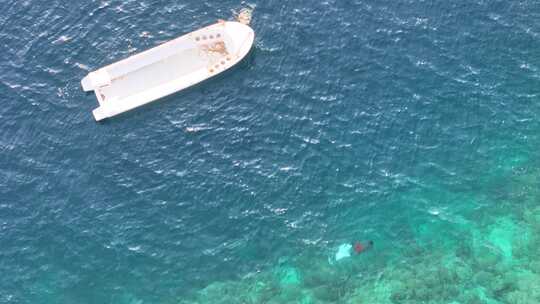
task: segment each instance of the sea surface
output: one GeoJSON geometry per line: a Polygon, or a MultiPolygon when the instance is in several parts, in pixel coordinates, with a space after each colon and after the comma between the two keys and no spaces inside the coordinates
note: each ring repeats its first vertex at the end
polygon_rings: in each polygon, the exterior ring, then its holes
{"type": "Polygon", "coordinates": [[[421,1],[402,0],[256,1],[163,1],[2,0],[0,10],[0,303],[156,304],[231,303],[372,303],[376,304],[399,303],[540,303],[540,2],[532,0],[510,1],[485,0],[421,1]],[[241,7],[254,7],[252,25],[257,37],[252,52],[236,68],[201,84],[105,122],[96,124],[90,112],[98,105],[94,96],[81,91],[80,80],[91,71],[221,19],[230,19],[241,7]],[[365,245],[371,239],[375,245],[361,254],[335,260],[338,247],[358,241],[365,245]]]}

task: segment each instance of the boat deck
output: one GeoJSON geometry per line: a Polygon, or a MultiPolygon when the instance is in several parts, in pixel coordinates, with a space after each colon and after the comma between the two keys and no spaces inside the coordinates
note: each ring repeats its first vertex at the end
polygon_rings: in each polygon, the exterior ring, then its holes
{"type": "Polygon", "coordinates": [[[188,87],[213,76],[231,67],[243,58],[248,52],[253,42],[254,35],[252,30],[248,26],[235,22],[221,22],[193,32],[149,50],[132,56],[91,73],[82,80],[83,89],[95,91],[100,107],[94,110],[94,117],[99,120],[116,115],[188,87]]]}

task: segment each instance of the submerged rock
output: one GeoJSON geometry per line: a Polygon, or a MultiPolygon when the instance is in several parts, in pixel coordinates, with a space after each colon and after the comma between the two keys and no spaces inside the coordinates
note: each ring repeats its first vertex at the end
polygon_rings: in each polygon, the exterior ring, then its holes
{"type": "Polygon", "coordinates": [[[275,274],[276,274],[280,286],[283,287],[293,285],[297,285],[301,284],[301,277],[299,272],[295,267],[287,266],[282,266],[277,269],[275,274]]]}

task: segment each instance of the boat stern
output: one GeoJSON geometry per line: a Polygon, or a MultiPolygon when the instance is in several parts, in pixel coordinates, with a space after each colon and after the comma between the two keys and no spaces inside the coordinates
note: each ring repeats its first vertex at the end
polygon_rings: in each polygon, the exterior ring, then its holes
{"type": "Polygon", "coordinates": [[[111,84],[111,78],[107,71],[104,69],[100,69],[98,70],[90,73],[81,80],[81,85],[84,91],[90,91],[94,90],[99,87],[105,86],[111,84]]]}

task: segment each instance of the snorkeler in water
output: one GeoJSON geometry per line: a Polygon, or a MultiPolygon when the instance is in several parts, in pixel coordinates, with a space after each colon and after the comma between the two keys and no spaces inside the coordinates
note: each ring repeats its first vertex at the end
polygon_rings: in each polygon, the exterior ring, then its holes
{"type": "Polygon", "coordinates": [[[335,253],[333,258],[329,259],[331,264],[336,261],[339,261],[346,258],[350,258],[352,254],[359,255],[370,249],[374,246],[374,242],[371,240],[365,242],[361,242],[357,240],[351,243],[345,243],[340,245],[335,253]]]}
{"type": "Polygon", "coordinates": [[[355,253],[358,254],[360,254],[373,247],[373,243],[374,244],[372,240],[370,240],[366,243],[368,244],[362,244],[361,242],[357,241],[353,244],[353,248],[355,253]]]}

